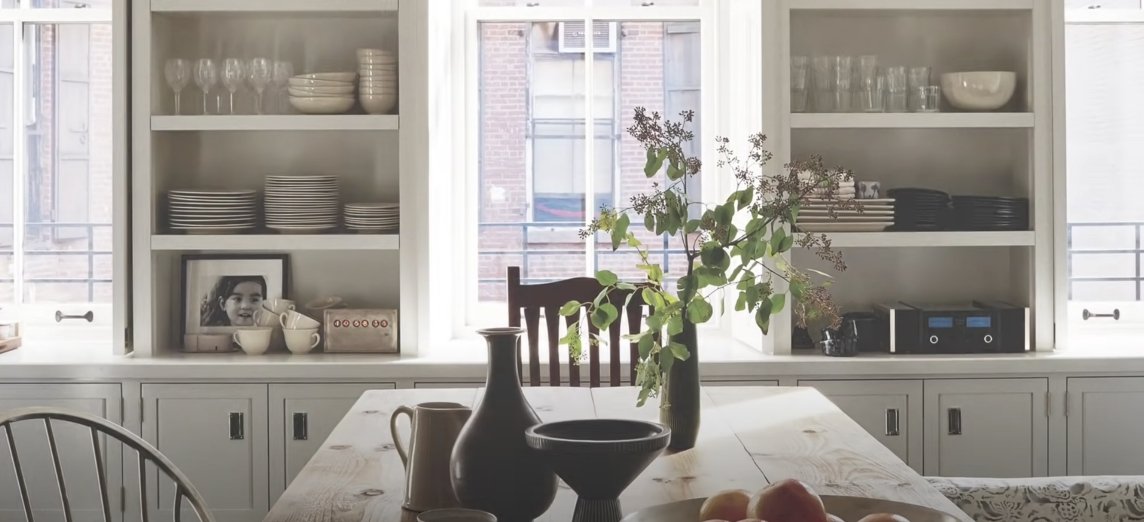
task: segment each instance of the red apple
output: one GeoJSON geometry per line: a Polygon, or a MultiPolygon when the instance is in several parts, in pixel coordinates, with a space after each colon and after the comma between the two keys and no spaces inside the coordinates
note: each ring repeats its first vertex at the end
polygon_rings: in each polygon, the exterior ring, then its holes
{"type": "Polygon", "coordinates": [[[750,500],[747,507],[747,516],[765,520],[769,522],[827,522],[827,516],[821,499],[809,486],[798,480],[789,479],[772,484],[757,493],[750,500]]]}

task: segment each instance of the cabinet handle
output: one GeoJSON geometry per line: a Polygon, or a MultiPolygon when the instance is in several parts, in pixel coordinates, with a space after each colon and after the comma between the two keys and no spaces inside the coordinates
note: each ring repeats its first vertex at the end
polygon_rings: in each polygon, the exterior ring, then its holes
{"type": "Polygon", "coordinates": [[[245,440],[244,425],[244,413],[240,412],[231,412],[229,415],[229,431],[231,440],[245,440]]]}
{"type": "Polygon", "coordinates": [[[1099,313],[1094,313],[1087,309],[1082,310],[1082,319],[1086,321],[1095,318],[1110,318],[1116,321],[1120,320],[1121,313],[1119,309],[1115,309],[1110,313],[1103,314],[1099,313]]]}
{"type": "Polygon", "coordinates": [[[94,314],[90,310],[83,314],[75,315],[71,315],[65,314],[61,311],[57,310],[55,314],[55,319],[57,323],[61,322],[66,319],[82,319],[89,323],[93,322],[94,318],[94,314]]]}
{"type": "Polygon", "coordinates": [[[304,412],[295,412],[293,415],[293,440],[308,440],[308,414],[304,412]]]}
{"type": "Polygon", "coordinates": [[[895,408],[887,409],[885,417],[886,420],[885,435],[891,437],[900,436],[900,429],[899,410],[895,408]]]}
{"type": "Polygon", "coordinates": [[[960,408],[950,408],[948,411],[948,435],[962,435],[962,416],[960,408]]]}

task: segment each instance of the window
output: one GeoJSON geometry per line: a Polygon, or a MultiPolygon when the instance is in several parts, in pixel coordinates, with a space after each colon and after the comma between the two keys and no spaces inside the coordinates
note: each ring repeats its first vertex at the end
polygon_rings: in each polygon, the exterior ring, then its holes
{"type": "Polygon", "coordinates": [[[110,0],[21,0],[6,0],[0,11],[0,112],[0,313],[5,321],[20,319],[25,339],[110,344],[112,287],[112,40],[110,0]],[[90,311],[94,321],[68,320],[56,325],[56,314],[83,315],[90,311]]]}
{"type": "MultiPolygon", "coordinates": [[[[645,150],[627,134],[634,108],[642,106],[674,119],[684,110],[696,111],[694,155],[711,139],[701,128],[703,47],[701,41],[707,9],[699,0],[668,2],[637,8],[642,2],[595,0],[593,7],[573,0],[554,0],[526,8],[514,0],[481,0],[468,17],[475,26],[475,79],[478,104],[469,110],[477,131],[471,177],[477,190],[470,196],[478,217],[471,268],[478,282],[467,308],[469,325],[503,323],[507,267],[519,266],[526,285],[591,274],[604,267],[627,277],[640,277],[634,254],[612,252],[606,237],[581,239],[577,233],[604,207],[625,207],[632,195],[649,190],[660,178],[648,179],[643,172],[645,150]],[[557,12],[563,16],[574,13],[575,20],[546,20],[543,15],[557,12]]],[[[680,272],[683,262],[682,251],[638,227],[657,248],[652,252],[668,274],[680,272]]],[[[698,181],[688,188],[699,193],[698,181]]]]}
{"type": "Polygon", "coordinates": [[[1067,188],[1067,318],[1070,333],[1084,336],[1116,334],[1119,330],[1138,330],[1144,321],[1144,209],[1139,196],[1144,193],[1144,146],[1144,103],[1135,86],[1144,81],[1144,14],[1140,0],[1071,1],[1066,1],[1067,188]],[[1119,320],[1092,315],[1119,314],[1119,320]]]}

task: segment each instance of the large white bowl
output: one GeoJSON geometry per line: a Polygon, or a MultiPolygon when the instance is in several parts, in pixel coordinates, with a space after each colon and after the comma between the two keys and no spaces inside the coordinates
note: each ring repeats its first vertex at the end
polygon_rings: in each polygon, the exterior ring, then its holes
{"type": "Polygon", "coordinates": [[[337,87],[354,86],[354,80],[343,81],[299,78],[295,77],[288,80],[289,86],[300,87],[337,87]]]}
{"type": "Polygon", "coordinates": [[[334,86],[301,86],[289,85],[290,93],[300,96],[317,95],[345,95],[352,94],[356,88],[352,83],[349,84],[334,86]]]}
{"type": "Polygon", "coordinates": [[[353,96],[308,97],[304,97],[290,96],[290,102],[293,107],[300,112],[306,114],[338,114],[345,113],[353,107],[355,99],[353,96]]]}
{"type": "Polygon", "coordinates": [[[945,73],[941,77],[941,86],[945,97],[953,107],[964,110],[975,111],[987,111],[999,109],[1009,102],[1014,93],[1016,85],[1016,73],[1004,71],[974,71],[966,72],[945,73]]]}
{"type": "Polygon", "coordinates": [[[308,73],[294,76],[294,78],[313,80],[340,81],[347,82],[351,82],[355,80],[357,75],[355,72],[325,72],[323,73],[308,73]]]}
{"type": "Polygon", "coordinates": [[[354,95],[354,91],[352,88],[349,92],[329,93],[325,93],[313,92],[310,90],[291,87],[287,90],[291,96],[302,97],[345,97],[354,95]]]}
{"type": "Polygon", "coordinates": [[[391,94],[373,95],[369,94],[360,94],[359,99],[363,109],[370,114],[389,114],[396,108],[397,102],[397,94],[391,94]]]}

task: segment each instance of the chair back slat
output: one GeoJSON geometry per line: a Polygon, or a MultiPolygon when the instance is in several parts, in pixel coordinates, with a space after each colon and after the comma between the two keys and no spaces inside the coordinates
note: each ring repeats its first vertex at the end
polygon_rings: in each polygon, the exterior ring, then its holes
{"type": "Polygon", "coordinates": [[[142,522],[148,522],[149,518],[149,513],[147,499],[148,493],[146,467],[146,459],[142,452],[137,453],[137,466],[139,489],[139,502],[142,522]]]}
{"type": "Polygon", "coordinates": [[[540,386],[540,371],[539,364],[533,364],[533,361],[539,361],[539,342],[538,337],[540,308],[524,308],[525,323],[527,332],[526,334],[529,353],[529,381],[532,386],[540,386]]]}
{"type": "Polygon", "coordinates": [[[15,473],[20,491],[21,501],[24,509],[27,522],[34,522],[34,518],[30,502],[27,488],[12,430],[10,424],[4,424],[4,428],[15,473]]]}
{"type": "Polygon", "coordinates": [[[622,321],[618,320],[609,325],[609,344],[608,344],[610,360],[609,369],[609,386],[620,386],[621,376],[621,370],[619,362],[621,359],[621,335],[622,321]]]}
{"type": "Polygon", "coordinates": [[[111,522],[110,506],[106,474],[104,467],[105,466],[103,454],[99,439],[99,432],[93,427],[89,427],[99,490],[100,492],[100,499],[104,522],[111,522]]]}
{"type": "Polygon", "coordinates": [[[183,490],[181,485],[177,485],[173,501],[173,522],[181,522],[181,509],[183,497],[183,490]]]}
{"type": "Polygon", "coordinates": [[[48,441],[50,457],[52,458],[53,466],[64,514],[65,522],[72,522],[72,513],[64,479],[62,468],[59,457],[57,445],[52,423],[50,418],[44,418],[43,420],[48,441]]]}
{"type": "Polygon", "coordinates": [[[586,343],[588,349],[589,365],[589,377],[590,387],[600,387],[600,362],[599,343],[594,340],[598,339],[599,329],[588,320],[588,326],[589,334],[586,343]]]}
{"type": "MultiPolygon", "coordinates": [[[[569,354],[569,382],[570,386],[578,387],[581,385],[579,368],[579,363],[571,359],[571,354],[569,354]]],[[[566,317],[566,327],[570,327],[574,324],[578,324],[582,313],[578,311],[573,315],[566,317]]],[[[558,369],[560,363],[558,358],[556,364],[558,369]]]]}
{"type": "MultiPolygon", "coordinates": [[[[560,386],[561,380],[560,376],[559,353],[559,308],[556,306],[549,306],[544,308],[544,312],[548,342],[549,374],[549,386],[560,386]],[[556,364],[551,363],[556,360],[556,364]]],[[[539,360],[537,359],[534,364],[530,361],[530,366],[539,370],[539,360]]]]}
{"type": "MultiPolygon", "coordinates": [[[[629,334],[635,335],[641,331],[643,307],[636,302],[636,297],[628,304],[625,311],[629,330],[629,334]]],[[[637,364],[639,360],[638,342],[631,342],[629,349],[630,364],[629,371],[630,384],[635,385],[637,382],[637,364]]]]}

